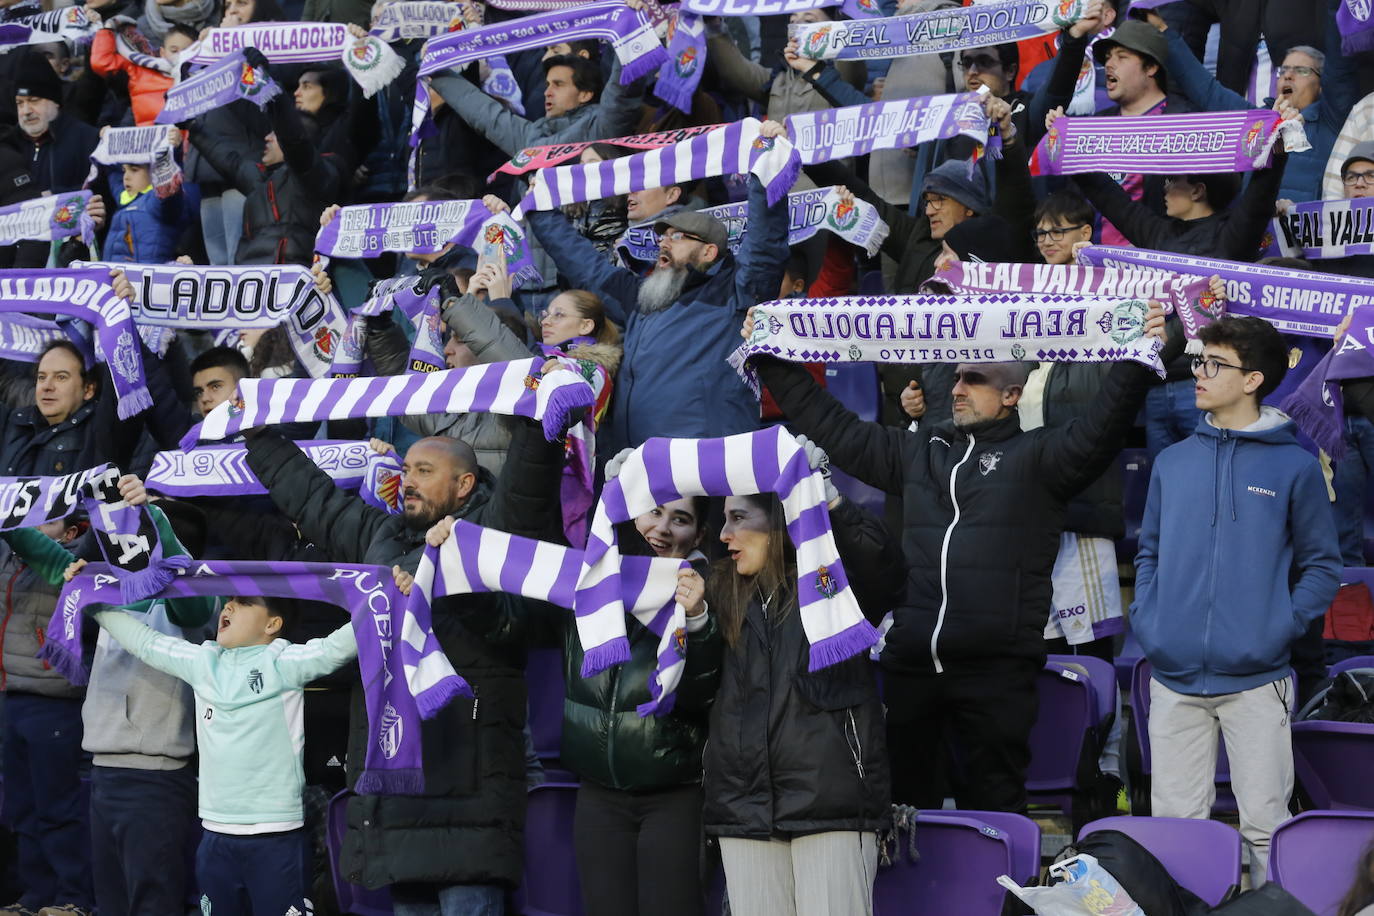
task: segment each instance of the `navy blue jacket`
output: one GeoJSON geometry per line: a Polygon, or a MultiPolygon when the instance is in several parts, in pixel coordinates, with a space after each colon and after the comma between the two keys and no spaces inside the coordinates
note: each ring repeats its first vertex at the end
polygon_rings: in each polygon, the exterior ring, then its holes
{"type": "Polygon", "coordinates": [[[1294,422],[1272,408],[1264,407],[1261,422],[1246,430],[1217,429],[1203,416],[1194,435],[1162,451],[1153,468],[1140,537],[1135,597],[1129,622],[1154,670],[1154,677],[1171,690],[1190,695],[1214,696],[1242,691],[1288,677],[1290,644],[1305,632],[1310,622],[1324,614],[1339,587],[1342,563],[1326,487],[1317,461],[1296,442],[1294,422]]]}

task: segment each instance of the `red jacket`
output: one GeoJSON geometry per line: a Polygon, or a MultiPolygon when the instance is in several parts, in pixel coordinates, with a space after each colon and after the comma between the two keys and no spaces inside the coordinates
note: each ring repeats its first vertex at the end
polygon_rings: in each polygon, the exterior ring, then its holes
{"type": "Polygon", "coordinates": [[[173,84],[172,78],[158,71],[137,65],[118,52],[114,32],[109,29],[100,29],[95,34],[90,54],[92,69],[102,77],[107,77],[122,70],[128,74],[129,90],[136,126],[151,126],[164,105],[166,92],[173,84]]]}

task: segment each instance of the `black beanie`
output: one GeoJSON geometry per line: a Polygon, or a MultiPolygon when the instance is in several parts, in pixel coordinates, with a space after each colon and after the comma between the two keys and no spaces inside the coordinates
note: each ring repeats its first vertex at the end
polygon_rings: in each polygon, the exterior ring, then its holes
{"type": "Polygon", "coordinates": [[[21,59],[15,81],[15,93],[17,97],[35,97],[48,99],[60,105],[63,103],[63,84],[44,56],[30,51],[21,59]]]}

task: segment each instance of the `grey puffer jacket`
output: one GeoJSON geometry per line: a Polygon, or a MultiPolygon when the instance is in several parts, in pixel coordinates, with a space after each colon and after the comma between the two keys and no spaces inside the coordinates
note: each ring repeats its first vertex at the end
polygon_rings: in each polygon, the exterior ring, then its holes
{"type": "Polygon", "coordinates": [[[37,654],[46,637],[46,630],[62,588],[50,584],[6,545],[4,561],[0,563],[0,579],[4,587],[3,651],[0,655],[0,681],[6,693],[24,693],[56,698],[79,699],[85,695],[84,688],[75,686],[45,662],[38,659],[37,654]]]}

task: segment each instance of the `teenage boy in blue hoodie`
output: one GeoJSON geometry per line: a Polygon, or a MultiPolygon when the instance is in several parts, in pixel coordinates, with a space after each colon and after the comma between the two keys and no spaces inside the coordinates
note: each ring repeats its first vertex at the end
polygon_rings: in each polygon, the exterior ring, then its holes
{"type": "Polygon", "coordinates": [[[1207,818],[1214,798],[1218,727],[1226,742],[1242,834],[1251,846],[1251,876],[1263,880],[1272,830],[1287,817],[1294,776],[1290,732],[1292,696],[1289,661],[1290,644],[1324,613],[1338,589],[1342,565],[1326,489],[1317,461],[1296,442],[1293,421],[1261,401],[1278,386],[1287,369],[1287,349],[1276,329],[1254,317],[1226,317],[1202,329],[1203,355],[1194,360],[1197,406],[1204,414],[1192,436],[1162,451],[1153,469],[1136,560],[1138,582],[1129,622],[1151,664],[1149,738],[1153,756],[1152,811],[1157,816],[1207,818]]]}

